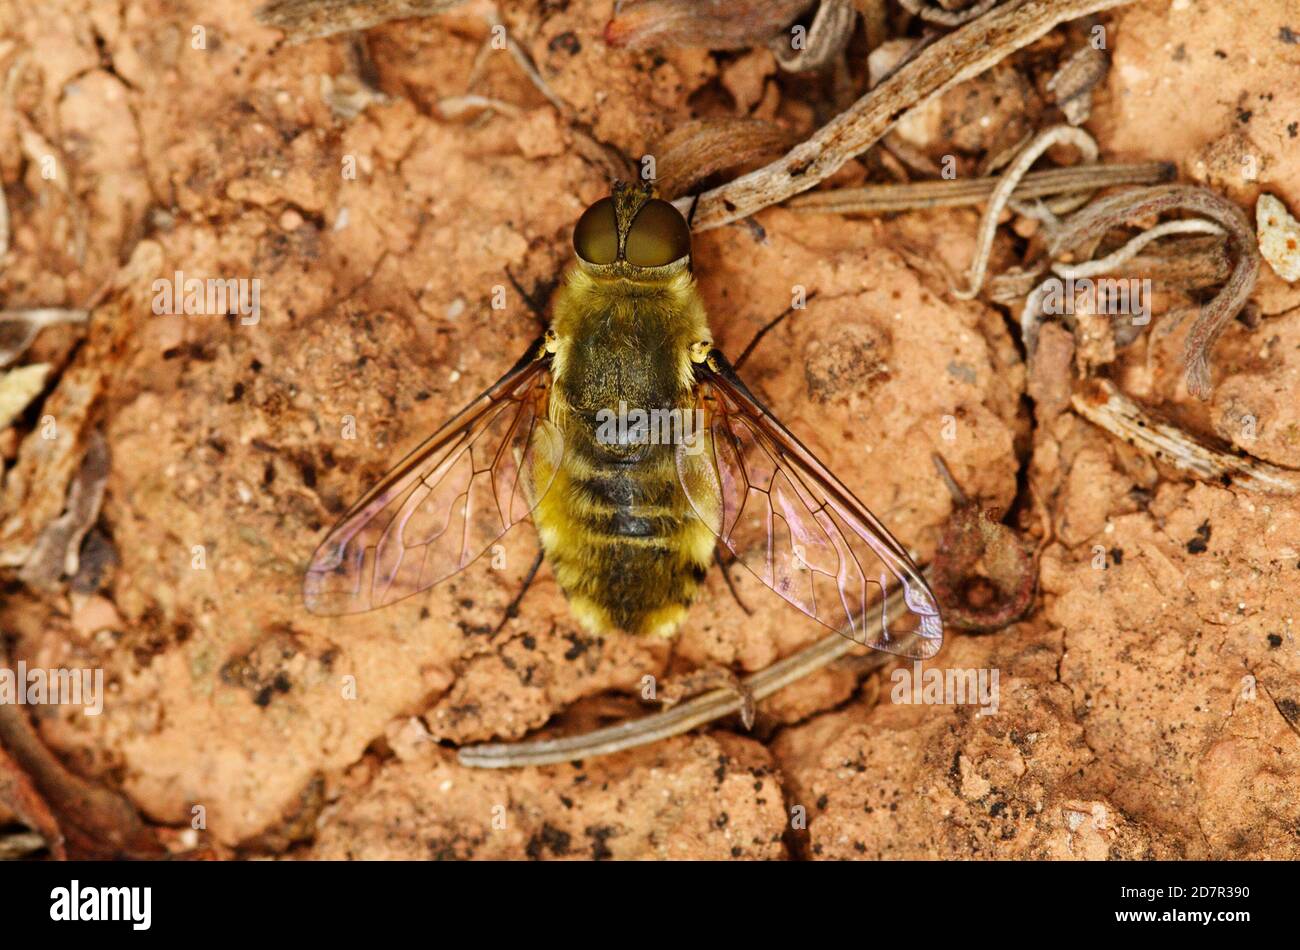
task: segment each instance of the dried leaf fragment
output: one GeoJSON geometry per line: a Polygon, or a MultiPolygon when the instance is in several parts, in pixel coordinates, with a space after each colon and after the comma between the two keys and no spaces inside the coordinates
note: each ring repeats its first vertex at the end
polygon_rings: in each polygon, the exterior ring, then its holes
{"type": "Polygon", "coordinates": [[[661,140],[656,150],[658,175],[657,184],[661,195],[670,200],[688,192],[714,175],[746,171],[780,155],[794,143],[795,135],[780,126],[764,120],[749,118],[694,119],[675,128],[661,140]]]}
{"type": "Polygon", "coordinates": [[[1098,49],[1090,43],[1086,43],[1065,61],[1047,83],[1047,89],[1054,94],[1057,103],[1070,125],[1077,126],[1087,121],[1091,114],[1092,102],[1092,91],[1105,77],[1109,69],[1109,60],[1105,51],[1098,49]]]}
{"type": "Polygon", "coordinates": [[[432,15],[456,7],[465,0],[273,0],[254,11],[256,19],[265,25],[280,28],[297,41],[368,28],[399,19],[432,15]]]}
{"type": "Polygon", "coordinates": [[[51,366],[43,363],[19,367],[6,373],[0,380],[0,430],[7,428],[27,407],[44,388],[51,366]]]}
{"type": "Polygon", "coordinates": [[[945,623],[973,632],[993,632],[1023,619],[1032,610],[1038,574],[1032,547],[978,503],[968,499],[956,484],[941,457],[934,455],[933,460],[954,498],[955,508],[946,526],[931,568],[932,587],[943,611],[945,623]]]}
{"type": "Polygon", "coordinates": [[[36,588],[49,589],[55,586],[63,576],[75,577],[79,568],[78,553],[82,541],[98,517],[109,472],[109,456],[106,442],[98,430],[91,433],[88,449],[69,487],[65,512],[45,527],[35,544],[20,574],[20,579],[36,588]]]}
{"type": "Polygon", "coordinates": [[[46,327],[61,323],[85,322],[89,316],[89,311],[84,309],[41,308],[29,310],[0,312],[0,368],[8,365],[21,356],[32,343],[40,331],[46,327]]]}
{"type": "Polygon", "coordinates": [[[63,837],[56,819],[30,779],[0,745],[0,805],[12,813],[32,832],[0,836],[0,860],[20,858],[45,846],[56,860],[65,860],[63,837]]]}
{"type": "Polygon", "coordinates": [[[613,47],[635,49],[664,48],[703,48],[719,50],[744,49],[767,44],[783,32],[802,11],[812,5],[812,0],[644,0],[620,5],[604,30],[606,43],[613,47]]]}

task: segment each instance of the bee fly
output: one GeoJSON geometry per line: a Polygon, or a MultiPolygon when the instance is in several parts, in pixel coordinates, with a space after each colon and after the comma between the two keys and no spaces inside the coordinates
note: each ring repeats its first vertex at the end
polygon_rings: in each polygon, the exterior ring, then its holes
{"type": "Polygon", "coordinates": [[[672,204],[654,197],[650,186],[615,183],[611,195],[588,207],[573,230],[576,257],[555,302],[553,325],[496,384],[424,442],[350,509],[316,550],[304,579],[304,599],[311,612],[354,613],[382,607],[430,587],[464,569],[518,522],[533,518],[545,554],[577,620],[596,634],[616,630],[643,636],[670,636],[679,628],[720,543],[777,595],[826,626],[871,648],[926,659],[939,650],[943,630],[935,597],[904,549],[858,499],[749,391],[714,344],[691,269],[689,225],[672,204]],[[630,406],[648,416],[703,421],[703,430],[662,440],[655,426],[608,424],[630,406]],[[900,584],[908,612],[891,626],[883,608],[886,587],[900,584]]]}

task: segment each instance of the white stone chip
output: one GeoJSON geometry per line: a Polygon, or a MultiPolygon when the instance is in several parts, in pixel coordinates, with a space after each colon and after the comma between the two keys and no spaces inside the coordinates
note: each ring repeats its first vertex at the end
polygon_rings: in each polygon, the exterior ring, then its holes
{"type": "Polygon", "coordinates": [[[1300,276],[1300,224],[1288,211],[1285,205],[1275,196],[1266,193],[1259,196],[1256,209],[1258,239],[1260,251],[1277,275],[1288,282],[1295,282],[1300,276]]]}

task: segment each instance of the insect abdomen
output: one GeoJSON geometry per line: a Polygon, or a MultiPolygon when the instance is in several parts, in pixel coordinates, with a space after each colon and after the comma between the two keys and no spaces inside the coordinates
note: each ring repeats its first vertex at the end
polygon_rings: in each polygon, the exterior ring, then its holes
{"type": "Polygon", "coordinates": [[[572,611],[588,627],[599,632],[614,628],[645,635],[668,635],[676,631],[711,561],[714,538],[702,522],[695,518],[679,485],[671,445],[642,446],[632,457],[607,451],[576,423],[572,428],[564,465],[543,508],[539,510],[538,526],[557,579],[570,598],[572,611]]]}

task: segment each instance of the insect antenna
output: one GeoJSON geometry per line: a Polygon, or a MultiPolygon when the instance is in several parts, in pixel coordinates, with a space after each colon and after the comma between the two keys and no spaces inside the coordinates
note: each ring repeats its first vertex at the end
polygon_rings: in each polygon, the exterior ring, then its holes
{"type": "Polygon", "coordinates": [[[697,192],[692,198],[690,207],[686,217],[686,222],[689,230],[692,226],[693,222],[700,198],[700,193],[697,192]]]}

